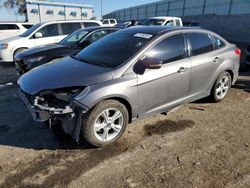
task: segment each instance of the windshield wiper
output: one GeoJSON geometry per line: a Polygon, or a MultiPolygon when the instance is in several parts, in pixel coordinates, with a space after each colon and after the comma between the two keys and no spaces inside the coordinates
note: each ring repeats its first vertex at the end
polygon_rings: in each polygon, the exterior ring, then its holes
{"type": "Polygon", "coordinates": [[[72,58],[77,60],[80,61],[84,62],[85,63],[98,66],[103,67],[107,67],[105,65],[96,63],[90,62],[87,60],[79,58],[74,55],[71,55],[72,58]]]}

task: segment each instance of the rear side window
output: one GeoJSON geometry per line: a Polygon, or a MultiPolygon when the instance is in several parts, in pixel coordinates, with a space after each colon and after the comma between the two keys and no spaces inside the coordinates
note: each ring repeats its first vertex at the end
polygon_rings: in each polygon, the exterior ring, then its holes
{"type": "Polygon", "coordinates": [[[81,24],[79,23],[63,23],[61,24],[62,30],[63,35],[67,35],[72,33],[77,30],[81,28],[81,24]]]}
{"type": "Polygon", "coordinates": [[[115,20],[110,20],[111,25],[112,24],[115,24],[115,20]]]}
{"type": "Polygon", "coordinates": [[[26,24],[22,24],[23,27],[27,29],[31,28],[33,25],[26,24]]]}
{"type": "Polygon", "coordinates": [[[181,26],[180,20],[176,19],[178,20],[175,20],[176,24],[176,26],[181,26]]]}
{"type": "Polygon", "coordinates": [[[157,45],[153,47],[150,51],[146,53],[146,56],[156,58],[160,60],[162,60],[163,64],[169,63],[175,61],[183,59],[185,56],[185,48],[184,35],[182,34],[176,34],[178,35],[171,36],[158,43],[157,45]]]}
{"type": "Polygon", "coordinates": [[[202,33],[187,33],[188,39],[190,43],[191,47],[191,55],[193,56],[202,54],[210,52],[214,50],[214,47],[213,42],[211,38],[208,34],[202,33]]]}
{"type": "Polygon", "coordinates": [[[84,22],[84,26],[85,28],[89,27],[100,26],[98,23],[92,22],[84,22]]]}
{"type": "Polygon", "coordinates": [[[17,30],[20,28],[15,24],[1,24],[0,26],[0,30],[17,30]]]}
{"type": "Polygon", "coordinates": [[[224,47],[226,45],[219,37],[213,36],[214,41],[215,45],[216,50],[217,49],[220,49],[224,47]]]}
{"type": "Polygon", "coordinates": [[[47,25],[40,29],[38,32],[42,33],[43,37],[50,37],[57,36],[59,35],[58,26],[57,24],[49,24],[51,25],[47,25]]]}

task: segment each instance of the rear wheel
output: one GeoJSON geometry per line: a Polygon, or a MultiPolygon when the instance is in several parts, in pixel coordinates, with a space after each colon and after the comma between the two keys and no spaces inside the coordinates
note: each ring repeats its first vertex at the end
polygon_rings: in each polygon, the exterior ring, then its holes
{"type": "Polygon", "coordinates": [[[128,122],[128,112],[125,106],[121,103],[115,100],[105,100],[96,105],[88,114],[84,117],[82,127],[82,134],[85,139],[91,144],[95,146],[100,147],[110,144],[116,141],[120,138],[126,127],[128,122]]]}
{"type": "Polygon", "coordinates": [[[216,81],[213,87],[213,89],[211,93],[211,95],[212,99],[216,102],[218,102],[224,99],[228,92],[231,87],[232,80],[231,75],[227,72],[225,72],[220,75],[220,76],[216,81]]]}

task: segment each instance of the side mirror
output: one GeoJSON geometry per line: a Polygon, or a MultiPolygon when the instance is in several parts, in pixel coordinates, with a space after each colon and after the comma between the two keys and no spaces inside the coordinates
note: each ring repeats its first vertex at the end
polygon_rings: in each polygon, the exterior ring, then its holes
{"type": "Polygon", "coordinates": [[[78,42],[78,47],[84,48],[90,45],[92,43],[88,40],[85,40],[81,41],[79,44],[78,42]]]}
{"type": "Polygon", "coordinates": [[[35,38],[42,38],[43,36],[44,35],[40,32],[36,32],[38,33],[35,33],[35,38]]]}
{"type": "Polygon", "coordinates": [[[139,61],[142,61],[142,63],[145,69],[160,69],[162,66],[162,61],[156,58],[146,57],[143,59],[139,61]]]}

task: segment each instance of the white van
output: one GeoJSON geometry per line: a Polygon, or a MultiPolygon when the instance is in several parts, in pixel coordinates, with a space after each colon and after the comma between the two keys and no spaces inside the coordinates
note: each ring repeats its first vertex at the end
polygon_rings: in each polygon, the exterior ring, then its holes
{"type": "Polygon", "coordinates": [[[104,19],[103,22],[104,27],[105,26],[109,26],[113,27],[113,26],[117,25],[117,20],[115,19],[104,19]]]}
{"type": "Polygon", "coordinates": [[[142,24],[144,25],[151,26],[155,26],[159,25],[158,26],[162,25],[163,26],[183,26],[182,19],[178,17],[171,17],[163,16],[161,17],[152,17],[147,20],[142,24]]]}
{"type": "Polygon", "coordinates": [[[21,34],[34,25],[30,23],[18,23],[14,22],[8,23],[4,22],[0,22],[0,40],[2,40],[2,39],[14,36],[17,36],[21,34]]]}
{"type": "Polygon", "coordinates": [[[14,60],[14,56],[18,53],[26,49],[37,46],[55,43],[59,42],[69,34],[78,29],[83,28],[95,26],[102,26],[102,22],[101,21],[91,20],[80,20],[76,21],[57,21],[42,23],[37,24],[32,27],[21,35],[15,37],[11,37],[0,41],[0,62],[13,62],[14,60]]]}

